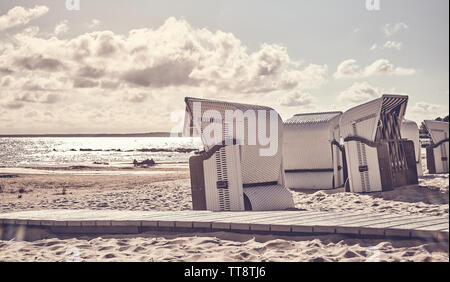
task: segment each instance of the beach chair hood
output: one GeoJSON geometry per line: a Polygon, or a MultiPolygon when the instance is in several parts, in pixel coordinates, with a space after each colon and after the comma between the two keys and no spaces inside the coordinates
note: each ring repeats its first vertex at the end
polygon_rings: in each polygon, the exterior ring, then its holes
{"type": "Polygon", "coordinates": [[[447,122],[432,120],[424,120],[425,127],[426,127],[429,133],[433,143],[436,144],[440,142],[449,138],[449,123],[447,122]]]}
{"type": "Polygon", "coordinates": [[[404,117],[409,96],[401,95],[384,95],[379,98],[347,110],[342,116],[340,122],[340,128],[345,147],[349,179],[350,190],[356,192],[370,192],[386,190],[399,186],[418,183],[416,160],[413,141],[403,140],[401,136],[401,124],[404,117]]]}
{"type": "Polygon", "coordinates": [[[394,113],[393,118],[396,119],[395,122],[400,124],[404,117],[408,100],[408,96],[404,95],[383,95],[382,97],[352,108],[346,111],[342,116],[340,122],[340,128],[343,139],[350,136],[358,136],[373,142],[375,141],[377,130],[382,125],[381,114],[384,113],[394,113]]]}
{"type": "Polygon", "coordinates": [[[424,123],[429,133],[432,143],[431,145],[427,146],[426,150],[427,156],[427,166],[429,173],[449,173],[449,122],[430,120],[425,120],[424,123]]]}
{"type": "MultiPolygon", "coordinates": [[[[216,162],[211,161],[212,155],[202,160],[204,167],[204,177],[207,183],[210,176],[210,182],[205,184],[205,191],[217,189],[215,179],[224,175],[230,170],[238,169],[240,173],[240,185],[243,192],[236,192],[242,194],[245,201],[252,206],[252,210],[275,210],[293,207],[292,195],[284,186],[284,171],[282,165],[283,126],[280,116],[270,107],[186,97],[186,111],[185,132],[192,136],[199,136],[202,140],[206,153],[217,149],[216,162]],[[276,143],[274,144],[265,144],[260,142],[260,133],[276,143]],[[217,161],[222,158],[229,159],[234,155],[237,162],[233,164],[217,161]],[[266,155],[262,154],[262,150],[268,150],[269,146],[274,146],[273,154],[266,155]],[[221,132],[209,130],[216,124],[220,124],[221,132]],[[251,136],[251,132],[255,133],[256,141],[251,136]],[[235,114],[234,118],[229,119],[230,114],[235,114]],[[220,171],[219,173],[213,172],[213,170],[220,171]],[[214,169],[206,168],[209,166],[214,169]],[[220,136],[216,138],[215,134],[220,136]]],[[[227,210],[218,205],[208,207],[208,203],[214,201],[206,199],[206,209],[219,210],[227,210]]],[[[191,181],[191,186],[194,190],[199,185],[191,181]]],[[[194,173],[193,168],[196,164],[192,164],[190,174],[194,173]]],[[[216,193],[212,192],[211,199],[216,197],[216,193]]]]}

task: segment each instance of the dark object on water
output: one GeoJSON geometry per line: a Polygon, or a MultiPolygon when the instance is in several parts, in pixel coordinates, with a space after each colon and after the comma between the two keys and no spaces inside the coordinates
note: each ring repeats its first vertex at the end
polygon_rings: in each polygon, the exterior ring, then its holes
{"type": "Polygon", "coordinates": [[[133,161],[134,166],[137,167],[148,166],[152,166],[156,164],[154,160],[152,159],[147,159],[141,162],[138,162],[135,158],[133,161]]]}
{"type": "Polygon", "coordinates": [[[100,162],[94,161],[93,164],[100,165],[109,165],[109,163],[107,162],[100,162]]]}
{"type": "Polygon", "coordinates": [[[14,178],[18,177],[18,175],[6,174],[2,174],[1,173],[0,178],[14,178]]]}
{"type": "Polygon", "coordinates": [[[141,148],[143,149],[138,149],[135,151],[142,152],[170,152],[185,153],[189,153],[191,152],[198,151],[198,149],[192,148],[178,148],[174,149],[156,148],[141,148]]]}
{"type": "Polygon", "coordinates": [[[70,166],[69,169],[74,169],[72,170],[81,169],[87,169],[91,167],[88,166],[78,165],[76,166],[70,166]]]}

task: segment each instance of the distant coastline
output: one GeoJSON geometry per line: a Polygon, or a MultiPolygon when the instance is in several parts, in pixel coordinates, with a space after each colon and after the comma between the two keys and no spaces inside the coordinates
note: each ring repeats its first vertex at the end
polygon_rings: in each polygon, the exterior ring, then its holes
{"type": "MultiPolygon", "coordinates": [[[[138,133],[116,134],[0,134],[0,138],[4,138],[15,137],[17,138],[24,137],[30,138],[28,137],[63,137],[171,137],[171,133],[169,132],[151,132],[149,133],[138,133]]],[[[178,133],[178,137],[181,137],[181,133],[178,133]]]]}

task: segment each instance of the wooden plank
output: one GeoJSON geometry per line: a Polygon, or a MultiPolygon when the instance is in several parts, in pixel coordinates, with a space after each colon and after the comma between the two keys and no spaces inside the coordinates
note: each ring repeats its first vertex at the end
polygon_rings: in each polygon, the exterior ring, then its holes
{"type": "Polygon", "coordinates": [[[310,213],[280,218],[268,218],[253,220],[250,223],[250,230],[263,231],[288,232],[306,233],[312,232],[312,228],[307,229],[301,228],[303,227],[297,226],[293,231],[293,223],[297,222],[300,220],[306,221],[305,220],[313,218],[317,218],[325,215],[325,212],[314,212],[310,213]]]}
{"type": "Polygon", "coordinates": [[[94,220],[85,220],[81,221],[81,226],[84,227],[92,226],[96,226],[96,221],[94,220]]]}
{"type": "Polygon", "coordinates": [[[348,215],[340,217],[333,219],[324,219],[316,221],[316,225],[326,225],[324,226],[332,225],[350,223],[354,222],[356,220],[362,220],[373,219],[373,214],[351,214],[353,215],[348,215]]]}
{"type": "Polygon", "coordinates": [[[15,224],[18,225],[27,225],[28,223],[29,222],[25,219],[17,219],[16,221],[15,219],[15,224]]]}
{"type": "Polygon", "coordinates": [[[366,217],[369,215],[367,214],[360,215],[358,214],[350,214],[346,213],[346,214],[339,215],[335,217],[326,217],[305,221],[301,223],[302,229],[298,225],[300,224],[292,224],[297,226],[295,229],[293,226],[293,230],[305,230],[306,225],[312,225],[312,232],[320,234],[327,233],[336,233],[336,227],[339,222],[346,222],[354,220],[355,218],[366,217]]]}
{"type": "Polygon", "coordinates": [[[294,213],[290,212],[292,213],[277,214],[267,213],[253,214],[255,215],[249,214],[245,214],[238,216],[230,216],[229,218],[223,219],[218,219],[217,222],[250,222],[260,222],[262,221],[267,222],[271,220],[276,220],[289,219],[307,216],[311,216],[311,214],[317,214],[315,213],[310,213],[304,214],[294,213]],[[232,219],[228,221],[225,220],[228,219],[232,219]]]}
{"type": "Polygon", "coordinates": [[[38,220],[33,219],[31,220],[27,220],[27,225],[30,226],[40,226],[40,221],[38,220]]]}
{"type": "Polygon", "coordinates": [[[193,228],[194,226],[194,222],[203,221],[210,221],[212,224],[212,228],[221,229],[229,229],[231,225],[226,225],[226,223],[219,223],[214,225],[215,221],[222,219],[228,222],[230,218],[237,219],[244,217],[248,217],[248,214],[243,214],[237,217],[233,217],[233,216],[227,213],[222,213],[211,213],[199,215],[192,215],[180,216],[175,219],[172,227],[193,228]]]}
{"type": "MultiPolygon", "coordinates": [[[[151,221],[149,217],[146,218],[146,220],[141,222],[141,225],[145,227],[151,226],[154,227],[175,228],[176,226],[180,227],[189,228],[193,228],[193,220],[200,217],[204,217],[206,212],[197,212],[194,214],[191,212],[180,212],[176,214],[167,213],[161,214],[153,214],[151,218],[153,219],[151,221]]],[[[208,211],[206,214],[211,214],[208,211]]]]}
{"type": "Polygon", "coordinates": [[[77,221],[72,220],[68,221],[67,222],[67,226],[72,227],[76,227],[74,226],[80,227],[81,225],[81,221],[77,221]]]}
{"type": "Polygon", "coordinates": [[[365,226],[369,226],[372,224],[383,223],[383,222],[399,220],[405,219],[407,217],[404,215],[393,214],[389,214],[383,215],[376,214],[369,218],[368,218],[364,220],[356,220],[352,222],[344,223],[342,223],[342,226],[346,227],[365,226]]]}
{"type": "MultiPolygon", "coordinates": [[[[427,223],[431,221],[427,218],[406,218],[401,220],[385,222],[383,223],[373,224],[366,226],[373,230],[376,229],[382,229],[385,236],[411,237],[411,230],[406,227],[410,225],[413,226],[422,226],[427,223]]],[[[360,232],[364,235],[366,233],[360,232]]],[[[443,221],[440,218],[439,221],[443,221]]]]}
{"type": "Polygon", "coordinates": [[[448,242],[449,233],[447,228],[447,231],[444,230],[448,227],[448,223],[439,223],[441,224],[437,224],[429,226],[421,227],[416,229],[412,229],[411,232],[411,237],[420,238],[432,239],[439,240],[447,240],[448,242]]]}
{"type": "MultiPolygon", "coordinates": [[[[287,232],[291,232],[292,230],[291,226],[291,222],[300,219],[312,218],[319,215],[324,214],[321,212],[303,212],[299,213],[287,213],[282,216],[281,215],[273,216],[266,216],[257,218],[255,217],[248,219],[249,225],[249,230],[262,231],[287,232]]],[[[246,229],[247,231],[247,227],[243,227],[246,229]]]]}
{"type": "Polygon", "coordinates": [[[447,230],[446,232],[440,231],[435,231],[434,238],[435,240],[440,241],[444,241],[448,242],[449,240],[449,233],[447,230]]]}
{"type": "MultiPolygon", "coordinates": [[[[391,216],[381,217],[381,219],[379,215],[366,215],[368,216],[364,216],[344,219],[345,220],[337,220],[336,222],[329,224],[334,226],[335,230],[336,233],[345,234],[360,234],[360,228],[361,224],[366,224],[370,222],[383,222],[383,220],[395,218],[396,217],[391,216]]],[[[323,232],[327,230],[325,227],[321,227],[321,231],[323,232]]]]}
{"type": "Polygon", "coordinates": [[[281,217],[269,217],[261,219],[257,219],[250,221],[252,222],[257,223],[265,222],[271,224],[284,224],[282,223],[290,224],[293,222],[303,221],[310,220],[315,218],[319,218],[325,216],[330,216],[329,214],[322,212],[311,212],[313,213],[303,214],[298,214],[288,215],[281,217]]]}
{"type": "Polygon", "coordinates": [[[270,224],[256,224],[252,223],[248,225],[250,225],[250,230],[255,231],[270,231],[270,224]]]}
{"type": "MultiPolygon", "coordinates": [[[[113,225],[111,220],[96,220],[95,223],[96,226],[111,226],[113,225]]],[[[116,226],[118,226],[117,224],[116,226]]]]}
{"type": "Polygon", "coordinates": [[[67,221],[54,221],[53,224],[53,226],[67,226],[67,221]]]}
{"type": "Polygon", "coordinates": [[[41,226],[51,226],[53,225],[53,221],[49,220],[41,220],[40,223],[41,226]]]}
{"type": "MultiPolygon", "coordinates": [[[[110,222],[110,226],[141,226],[141,221],[131,220],[111,220],[110,222]]],[[[107,223],[108,221],[104,222],[107,223]]]]}
{"type": "Polygon", "coordinates": [[[310,230],[314,233],[336,233],[336,225],[340,222],[346,222],[351,221],[356,219],[354,218],[360,218],[362,217],[367,218],[370,214],[351,214],[345,213],[347,214],[341,214],[333,217],[323,216],[325,217],[313,218],[308,220],[300,221],[300,223],[296,222],[292,222],[291,225],[292,231],[299,232],[305,232],[310,230]],[[306,226],[307,224],[312,225],[312,229],[306,226]]]}
{"type": "Polygon", "coordinates": [[[258,214],[253,214],[245,213],[235,216],[229,216],[221,218],[214,218],[212,222],[212,229],[235,230],[250,230],[250,226],[249,221],[260,218],[275,217],[280,215],[272,215],[268,212],[256,213],[258,214]]]}
{"type": "MultiPolygon", "coordinates": [[[[314,223],[321,222],[333,222],[340,219],[357,216],[357,215],[345,213],[339,213],[333,214],[325,213],[321,213],[316,215],[312,215],[308,217],[300,217],[281,219],[269,220],[265,222],[270,224],[270,230],[280,232],[293,232],[304,233],[313,232],[313,226],[306,226],[313,221],[314,223]]],[[[318,232],[323,231],[319,228],[318,232]]],[[[334,230],[329,232],[334,233],[334,230]]]]}
{"type": "Polygon", "coordinates": [[[427,228],[427,227],[431,228],[433,225],[442,224],[448,224],[448,220],[446,219],[429,219],[431,220],[412,221],[411,223],[396,225],[389,228],[402,229],[422,229],[431,230],[427,228]]]}
{"type": "Polygon", "coordinates": [[[338,213],[334,214],[326,213],[322,213],[324,214],[320,214],[308,216],[302,217],[304,216],[299,216],[288,218],[275,219],[259,220],[252,220],[251,223],[262,223],[262,222],[270,224],[282,224],[286,222],[291,225],[296,224],[311,222],[313,222],[317,220],[324,219],[336,218],[341,216],[345,216],[348,214],[346,213],[338,213]]]}
{"type": "Polygon", "coordinates": [[[245,217],[248,215],[244,214],[241,214],[234,217],[228,213],[224,214],[215,214],[200,218],[195,220],[193,223],[194,228],[200,226],[206,226],[206,223],[208,223],[210,227],[210,228],[215,229],[226,230],[230,230],[232,221],[237,219],[241,217],[245,217]]]}
{"type": "Polygon", "coordinates": [[[212,222],[193,222],[193,228],[201,228],[212,229],[212,222]]]}
{"type": "Polygon", "coordinates": [[[139,228],[136,226],[87,226],[83,227],[65,226],[52,226],[51,231],[58,234],[135,234],[139,233],[139,228]]]}
{"type": "MultiPolygon", "coordinates": [[[[373,215],[366,218],[360,219],[355,219],[350,221],[344,222],[339,222],[338,226],[336,226],[336,233],[341,234],[350,234],[361,235],[361,224],[376,223],[384,222],[387,220],[385,219],[403,218],[403,216],[394,215],[390,214],[391,215],[373,215]]],[[[375,229],[368,231],[373,235],[377,235],[381,236],[384,235],[384,230],[379,230],[375,228],[375,229]]]]}
{"type": "MultiPolygon", "coordinates": [[[[410,217],[406,217],[404,218],[400,218],[397,220],[390,220],[388,221],[375,224],[364,225],[365,227],[378,228],[395,228],[410,224],[428,222],[434,220],[426,217],[418,218],[410,217]]],[[[437,219],[440,220],[442,219],[437,219]]]]}

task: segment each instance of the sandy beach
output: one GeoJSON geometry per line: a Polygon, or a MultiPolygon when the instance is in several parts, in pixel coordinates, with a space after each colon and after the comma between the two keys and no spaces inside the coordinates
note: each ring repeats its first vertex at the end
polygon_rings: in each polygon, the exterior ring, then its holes
{"type": "MultiPolygon", "coordinates": [[[[32,241],[0,241],[0,261],[63,261],[68,260],[91,261],[374,261],[449,261],[449,242],[429,242],[417,240],[352,238],[340,235],[286,237],[218,232],[214,233],[181,234],[152,232],[134,235],[74,236],[56,236],[52,234],[41,234],[32,241]]],[[[192,210],[189,174],[188,168],[134,168],[97,167],[69,168],[41,167],[47,174],[13,174],[0,173],[0,213],[25,210],[56,209],[161,210],[192,210]],[[132,173],[126,174],[113,174],[125,170],[132,173]],[[109,174],[97,174],[100,170],[109,174]],[[71,173],[58,173],[65,170],[71,173]]],[[[329,191],[292,191],[297,209],[312,211],[351,211],[439,216],[449,217],[449,174],[437,175],[424,174],[419,185],[403,187],[388,192],[364,194],[347,193],[340,189],[329,191]]]]}

